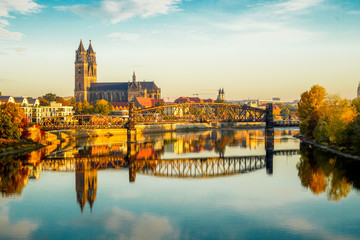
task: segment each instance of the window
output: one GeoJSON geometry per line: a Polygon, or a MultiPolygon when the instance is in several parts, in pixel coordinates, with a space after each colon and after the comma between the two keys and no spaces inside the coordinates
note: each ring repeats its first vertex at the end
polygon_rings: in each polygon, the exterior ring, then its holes
{"type": "Polygon", "coordinates": [[[78,71],[78,73],[81,74],[81,68],[79,66],[78,71]]]}

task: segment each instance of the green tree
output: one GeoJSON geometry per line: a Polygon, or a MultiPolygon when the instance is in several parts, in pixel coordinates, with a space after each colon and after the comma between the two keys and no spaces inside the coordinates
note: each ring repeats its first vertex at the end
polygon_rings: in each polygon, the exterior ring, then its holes
{"type": "Polygon", "coordinates": [[[57,97],[57,95],[52,93],[48,93],[44,95],[43,98],[48,101],[51,102],[51,101],[55,101],[57,97]]]}
{"type": "Polygon", "coordinates": [[[40,106],[50,106],[50,102],[42,97],[39,98],[40,106]]]}
{"type": "Polygon", "coordinates": [[[17,107],[15,104],[11,103],[6,103],[1,105],[0,106],[0,138],[9,139],[20,139],[21,133],[21,128],[26,127],[27,123],[28,123],[24,112],[22,108],[17,107]]]}
{"type": "Polygon", "coordinates": [[[352,100],[351,105],[354,106],[358,114],[359,112],[360,114],[360,98],[354,98],[356,99],[352,100]]]}
{"type": "Polygon", "coordinates": [[[319,110],[323,105],[325,101],[327,95],[326,90],[322,87],[318,85],[314,85],[310,90],[303,93],[300,100],[298,104],[298,108],[297,112],[300,120],[300,132],[306,136],[311,138],[315,137],[313,135],[321,114],[319,110]]]}
{"type": "Polygon", "coordinates": [[[280,112],[281,117],[282,115],[283,120],[285,120],[289,119],[289,114],[290,112],[288,108],[284,107],[280,112]]]}
{"type": "Polygon", "coordinates": [[[94,106],[94,113],[99,113],[103,115],[107,115],[113,110],[113,106],[111,105],[112,104],[103,99],[100,100],[97,100],[94,106]]]}

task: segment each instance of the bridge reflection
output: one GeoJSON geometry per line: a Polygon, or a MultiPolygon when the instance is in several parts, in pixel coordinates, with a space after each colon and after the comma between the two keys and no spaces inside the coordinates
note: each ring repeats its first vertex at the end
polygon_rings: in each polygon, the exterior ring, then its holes
{"type": "Polygon", "coordinates": [[[129,175],[129,182],[135,182],[137,174],[159,177],[180,178],[208,178],[244,174],[263,169],[269,174],[273,174],[273,155],[291,155],[298,154],[298,150],[274,150],[274,143],[285,141],[275,136],[293,135],[295,131],[283,130],[277,130],[269,133],[261,130],[243,130],[239,131],[207,131],[190,134],[178,133],[154,134],[151,139],[143,138],[142,142],[129,144],[125,142],[117,142],[112,138],[98,138],[67,142],[45,148],[31,153],[21,157],[22,161],[2,161],[1,191],[4,196],[10,196],[14,194],[20,194],[30,178],[39,179],[41,171],[52,171],[75,172],[75,186],[77,201],[82,212],[87,204],[92,208],[96,200],[97,192],[98,171],[106,169],[128,169],[129,175]],[[225,152],[229,155],[229,148],[237,147],[251,149],[251,153],[257,152],[262,153],[251,156],[225,156],[225,152]],[[212,154],[217,153],[217,157],[210,157],[180,158],[183,153],[200,153],[205,156],[207,151],[212,154]],[[266,154],[262,150],[265,146],[266,154]]]}

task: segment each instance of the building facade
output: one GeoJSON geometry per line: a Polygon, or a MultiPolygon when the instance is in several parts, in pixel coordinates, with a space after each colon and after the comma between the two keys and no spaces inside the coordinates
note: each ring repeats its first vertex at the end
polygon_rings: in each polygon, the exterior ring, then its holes
{"type": "Polygon", "coordinates": [[[75,54],[75,89],[74,93],[76,102],[84,102],[82,101],[95,102],[98,100],[103,99],[109,102],[134,102],[136,97],[161,99],[161,90],[154,82],[144,81],[137,81],[136,76],[134,71],[132,78],[132,81],[124,82],[109,82],[97,83],[97,71],[96,54],[94,51],[90,42],[87,50],[86,51],[81,40],[79,46],[75,54]]]}

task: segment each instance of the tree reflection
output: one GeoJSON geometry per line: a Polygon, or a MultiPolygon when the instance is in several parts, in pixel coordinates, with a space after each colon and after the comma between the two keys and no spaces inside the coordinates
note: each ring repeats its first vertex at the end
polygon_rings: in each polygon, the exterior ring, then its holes
{"type": "Polygon", "coordinates": [[[8,197],[14,195],[21,195],[21,193],[23,189],[26,185],[28,181],[29,177],[29,172],[30,172],[27,166],[23,166],[23,165],[20,160],[8,159],[6,160],[1,160],[0,163],[0,186],[1,192],[3,197],[8,197]]]}
{"type": "Polygon", "coordinates": [[[359,178],[356,173],[360,170],[360,163],[349,159],[344,159],[330,154],[320,149],[303,144],[300,145],[301,154],[300,162],[297,165],[298,173],[302,186],[310,189],[314,194],[318,195],[326,192],[328,201],[339,201],[344,198],[346,198],[351,191],[351,186],[352,186],[359,190],[359,178]]]}

